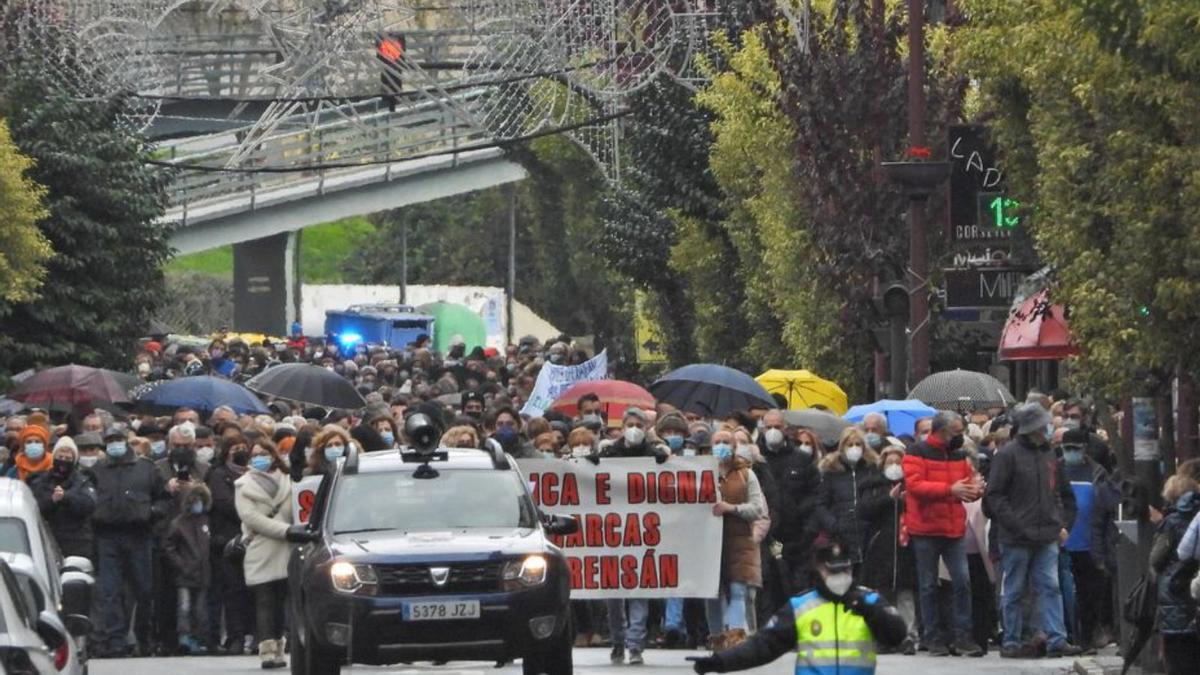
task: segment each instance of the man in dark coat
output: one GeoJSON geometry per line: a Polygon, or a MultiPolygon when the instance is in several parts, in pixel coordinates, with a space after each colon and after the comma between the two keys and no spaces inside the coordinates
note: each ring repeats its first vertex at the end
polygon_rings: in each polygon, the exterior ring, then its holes
{"type": "Polygon", "coordinates": [[[786,423],[780,410],[767,411],[763,418],[764,428],[758,442],[772,474],[778,492],[779,518],[773,516],[770,537],[782,545],[782,557],[790,576],[785,592],[791,596],[811,588],[811,544],[818,530],[815,516],[816,502],[821,480],[816,462],[810,454],[800,451],[788,436],[786,423]]]}
{"type": "Polygon", "coordinates": [[[155,466],[167,489],[173,498],[168,503],[162,516],[154,525],[155,542],[154,557],[154,625],[158,651],[164,654],[174,651],[176,638],[175,622],[177,614],[175,586],[172,582],[170,562],[166,550],[166,540],[167,530],[174,518],[180,514],[183,498],[193,486],[204,484],[209,470],[208,464],[197,459],[195,448],[196,439],[195,428],[190,422],[172,426],[167,435],[168,446],[166,456],[156,461],[155,466]]]}
{"type": "Polygon", "coordinates": [[[63,437],[57,442],[53,455],[53,468],[49,471],[35,475],[29,484],[37,500],[40,511],[64,556],[79,556],[94,560],[95,556],[91,517],[96,505],[96,491],[90,478],[76,467],[78,452],[71,437],[63,437]]]}
{"type": "Polygon", "coordinates": [[[107,458],[95,466],[97,504],[93,517],[98,563],[98,592],[103,615],[101,639],[91,653],[100,657],[126,656],[133,650],[126,642],[129,624],[120,598],[125,584],[131,585],[140,605],[138,615],[145,618],[146,624],[139,620],[138,639],[146,639],[150,614],[146,600],[152,595],[151,523],[168,509],[171,498],[160,475],[151,462],[140,458],[128,447],[126,433],[117,427],[110,427],[104,434],[107,458]]]}
{"type": "MultiPolygon", "coordinates": [[[[241,522],[235,506],[235,481],[246,473],[250,454],[249,442],[239,435],[222,439],[216,463],[208,473],[206,483],[211,495],[211,506],[208,516],[211,533],[211,565],[213,572],[213,583],[210,587],[210,598],[218,595],[217,602],[209,602],[209,628],[204,640],[210,653],[218,649],[220,638],[221,615],[223,610],[226,633],[225,651],[232,654],[252,653],[247,643],[253,632],[252,626],[254,607],[244,579],[244,569],[240,562],[226,561],[223,555],[225,545],[241,533],[241,522]]],[[[301,432],[307,438],[305,445],[311,442],[311,432],[301,432]]],[[[298,465],[303,466],[303,452],[298,465]]]]}
{"type": "Polygon", "coordinates": [[[1022,600],[1028,583],[1035,584],[1040,627],[1047,635],[1047,657],[1076,656],[1083,650],[1068,641],[1064,623],[1062,594],[1059,584],[1059,548],[1067,540],[1076,515],[1076,500],[1064,468],[1049,445],[1052,432],[1050,413],[1039,404],[1033,403],[1018,407],[1014,414],[1017,437],[1002,448],[993,459],[984,500],[985,511],[1001,529],[1002,609],[1004,636],[1001,655],[1006,658],[1032,657],[1029,649],[1022,646],[1022,600]]]}

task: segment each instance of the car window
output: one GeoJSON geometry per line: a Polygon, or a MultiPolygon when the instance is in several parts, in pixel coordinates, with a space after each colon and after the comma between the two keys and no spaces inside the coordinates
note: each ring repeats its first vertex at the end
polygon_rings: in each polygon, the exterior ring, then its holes
{"type": "Polygon", "coordinates": [[[39,585],[33,578],[21,573],[15,573],[22,594],[30,607],[36,609],[35,614],[39,614],[46,609],[46,601],[39,585]]]}
{"type": "Polygon", "coordinates": [[[29,537],[25,524],[20,518],[2,517],[0,521],[0,551],[14,553],[32,554],[29,537]]]}
{"type": "Polygon", "coordinates": [[[396,472],[343,475],[336,487],[331,507],[329,526],[334,534],[365,530],[396,529],[407,531],[437,531],[482,528],[536,528],[536,513],[517,474],[503,471],[463,470],[441,469],[437,478],[415,479],[410,472],[396,472]]]}
{"type": "Polygon", "coordinates": [[[26,626],[32,628],[36,623],[36,615],[32,610],[25,594],[11,569],[7,564],[0,563],[0,577],[3,581],[4,591],[11,600],[20,618],[26,626]]]}

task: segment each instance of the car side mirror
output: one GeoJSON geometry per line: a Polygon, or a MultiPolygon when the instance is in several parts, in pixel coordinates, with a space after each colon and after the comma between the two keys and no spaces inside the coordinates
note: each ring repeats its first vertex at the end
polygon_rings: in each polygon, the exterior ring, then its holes
{"type": "Polygon", "coordinates": [[[60,581],[62,590],[61,601],[62,614],[68,615],[74,614],[86,616],[90,613],[94,581],[90,575],[76,571],[71,571],[63,574],[60,581]]]}
{"type": "Polygon", "coordinates": [[[305,544],[316,542],[320,534],[312,530],[306,525],[294,525],[289,527],[284,538],[290,543],[305,544]]]}
{"type": "Polygon", "coordinates": [[[64,559],[61,570],[63,572],[80,572],[89,575],[95,575],[94,567],[92,563],[88,558],[80,556],[69,556],[64,559]]]}
{"type": "Polygon", "coordinates": [[[63,622],[69,634],[77,638],[83,638],[90,634],[92,629],[92,622],[88,616],[79,614],[68,614],[62,617],[63,622]]]}
{"type": "Polygon", "coordinates": [[[56,650],[63,645],[67,638],[64,632],[65,630],[52,611],[47,610],[40,613],[37,620],[36,631],[39,636],[47,647],[52,651],[56,650]]]}
{"type": "Polygon", "coordinates": [[[545,531],[549,534],[565,536],[573,534],[577,532],[579,528],[579,523],[575,518],[557,515],[553,515],[548,518],[544,526],[545,531]]]}

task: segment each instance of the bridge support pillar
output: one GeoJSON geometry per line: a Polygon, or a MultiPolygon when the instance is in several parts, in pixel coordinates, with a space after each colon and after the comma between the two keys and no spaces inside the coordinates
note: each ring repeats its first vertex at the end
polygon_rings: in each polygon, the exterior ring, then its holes
{"type": "Polygon", "coordinates": [[[233,248],[234,294],[234,330],[238,332],[261,333],[285,337],[292,322],[298,319],[299,293],[298,263],[299,259],[299,231],[283,233],[235,244],[233,248]]]}

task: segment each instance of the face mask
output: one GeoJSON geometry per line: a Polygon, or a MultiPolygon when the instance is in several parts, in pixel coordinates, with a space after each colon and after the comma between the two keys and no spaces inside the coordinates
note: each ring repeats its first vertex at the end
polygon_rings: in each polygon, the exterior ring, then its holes
{"type": "Polygon", "coordinates": [[[636,427],[627,427],[624,429],[623,436],[628,446],[640,446],[645,439],[645,433],[643,429],[636,427]]]}
{"type": "Polygon", "coordinates": [[[249,459],[249,450],[239,450],[232,453],[232,457],[231,458],[234,464],[240,466],[247,466],[249,459]]]}
{"type": "Polygon", "coordinates": [[[1048,423],[1045,427],[1044,431],[1046,440],[1049,440],[1053,438],[1055,428],[1053,423],[1048,423]]]}
{"type": "Polygon", "coordinates": [[[45,454],[45,446],[40,442],[30,442],[25,445],[25,454],[28,459],[35,462],[41,460],[45,454]]]}
{"type": "Polygon", "coordinates": [[[674,452],[678,452],[683,446],[683,442],[684,440],[682,436],[671,435],[664,438],[669,448],[674,452]]]}
{"type": "Polygon", "coordinates": [[[304,454],[306,462],[310,458],[314,451],[314,447],[304,447],[304,454]]]}
{"type": "Polygon", "coordinates": [[[387,431],[380,434],[384,442],[389,448],[393,446],[395,441],[395,436],[391,431],[387,431]]]}
{"type": "Polygon", "coordinates": [[[1062,422],[1062,427],[1067,430],[1078,430],[1081,426],[1081,421],[1074,419],[1067,419],[1062,422]]]}
{"type": "Polygon", "coordinates": [[[190,466],[195,460],[196,456],[195,452],[191,447],[174,447],[170,449],[170,458],[173,463],[180,466],[190,466]]]}
{"type": "Polygon", "coordinates": [[[192,514],[200,515],[204,513],[204,506],[202,502],[196,501],[191,504],[190,510],[192,514]]]}
{"type": "Polygon", "coordinates": [[[201,447],[196,450],[196,459],[205,463],[211,463],[215,452],[213,447],[201,447]]]}
{"type": "Polygon", "coordinates": [[[151,368],[149,364],[143,362],[138,364],[137,369],[138,373],[143,376],[150,374],[151,368]]]}
{"type": "Polygon", "coordinates": [[[258,455],[251,458],[249,462],[251,468],[261,472],[266,472],[271,468],[272,460],[270,457],[263,455],[258,455]]]}
{"type": "Polygon", "coordinates": [[[694,457],[698,454],[696,448],[691,448],[689,447],[682,450],[682,456],[687,457],[694,457]]]}
{"type": "Polygon", "coordinates": [[[152,441],[150,445],[152,457],[160,458],[166,455],[167,451],[166,441],[152,441]]]}
{"type": "Polygon", "coordinates": [[[882,447],[883,439],[879,434],[872,432],[867,432],[864,439],[868,446],[876,450],[880,449],[882,447]]]}
{"type": "Polygon", "coordinates": [[[135,431],[137,431],[141,428],[142,423],[141,419],[135,419],[130,423],[130,427],[135,431]]]}
{"type": "Polygon", "coordinates": [[[1064,462],[1068,465],[1077,466],[1084,464],[1084,453],[1080,450],[1064,450],[1063,453],[1064,462]]]}
{"type": "Polygon", "coordinates": [[[753,452],[751,446],[743,444],[736,447],[736,457],[751,463],[753,460],[753,452]]]}
{"type": "Polygon", "coordinates": [[[805,454],[811,456],[813,453],[813,445],[805,443],[798,446],[800,451],[805,454]]]}
{"type": "Polygon", "coordinates": [[[119,441],[117,442],[111,442],[106,445],[106,454],[110,457],[119,458],[125,455],[127,451],[127,443],[119,441]]]}
{"type": "Polygon", "coordinates": [[[517,431],[512,427],[505,426],[497,428],[494,436],[501,444],[507,446],[512,443],[517,439],[517,431]]]}
{"type": "Polygon", "coordinates": [[[852,573],[844,572],[840,573],[831,574],[825,578],[825,585],[830,592],[837,596],[842,596],[850,589],[853,583],[853,578],[852,573]]]}
{"type": "Polygon", "coordinates": [[[951,438],[949,444],[949,448],[952,450],[957,450],[962,448],[964,443],[964,438],[962,435],[958,435],[951,438]]]}
{"type": "Polygon", "coordinates": [[[902,466],[898,464],[892,464],[885,467],[883,472],[885,477],[892,482],[900,481],[904,475],[902,466]]]}
{"type": "Polygon", "coordinates": [[[331,446],[324,449],[324,455],[327,462],[333,462],[345,455],[345,446],[331,446]]]}
{"type": "Polygon", "coordinates": [[[592,452],[591,446],[585,445],[579,445],[572,448],[571,456],[577,458],[582,458],[590,456],[592,452]]]}
{"type": "Polygon", "coordinates": [[[713,456],[717,457],[720,461],[725,461],[731,458],[733,454],[733,449],[729,444],[723,443],[713,445],[713,456]]]}
{"type": "Polygon", "coordinates": [[[53,462],[53,467],[55,472],[60,475],[66,476],[74,469],[74,461],[67,459],[55,459],[53,462]]]}
{"type": "Polygon", "coordinates": [[[851,464],[857,464],[862,459],[863,453],[863,447],[855,445],[845,448],[844,454],[847,461],[851,464]]]}
{"type": "Polygon", "coordinates": [[[93,467],[97,463],[99,459],[99,455],[81,455],[78,462],[81,466],[85,468],[89,468],[93,467]]]}
{"type": "Polygon", "coordinates": [[[776,428],[771,428],[766,430],[764,437],[765,442],[769,448],[777,448],[783,445],[785,439],[782,431],[776,428]]]}
{"type": "Polygon", "coordinates": [[[544,450],[539,452],[543,459],[556,459],[557,455],[552,451],[548,451],[544,450]]]}
{"type": "Polygon", "coordinates": [[[218,359],[222,357],[224,352],[220,349],[211,349],[210,352],[210,357],[213,359],[218,359]]]}

